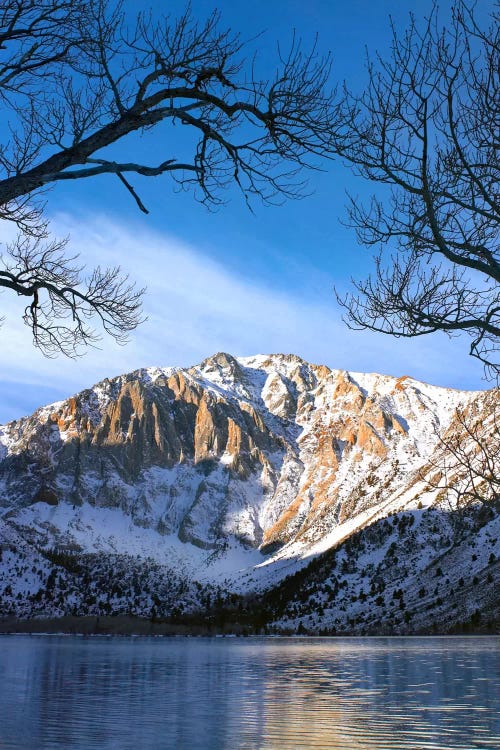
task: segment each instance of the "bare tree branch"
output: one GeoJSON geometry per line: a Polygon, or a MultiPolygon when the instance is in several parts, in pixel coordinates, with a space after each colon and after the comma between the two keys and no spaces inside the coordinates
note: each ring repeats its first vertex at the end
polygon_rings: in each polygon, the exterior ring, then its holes
{"type": "Polygon", "coordinates": [[[130,331],[143,321],[141,314],[141,300],[144,290],[137,290],[120,271],[119,267],[106,269],[96,268],[86,277],[83,267],[77,263],[77,257],[65,257],[67,240],[47,242],[40,238],[19,235],[14,243],[7,247],[7,255],[1,258],[0,275],[0,286],[31,299],[24,312],[24,321],[32,330],[34,342],[48,357],[61,353],[70,356],[77,356],[85,346],[94,344],[101,338],[94,327],[90,326],[89,321],[97,318],[104,331],[120,343],[126,343],[130,331]]]}
{"type": "MultiPolygon", "coordinates": [[[[177,171],[176,180],[201,188],[200,198],[209,203],[219,201],[218,193],[238,176],[241,189],[269,201],[279,194],[298,197],[303,183],[293,179],[299,167],[315,165],[311,158],[328,156],[331,130],[337,106],[327,86],[330,68],[329,58],[320,58],[314,50],[306,55],[295,40],[274,81],[251,80],[243,72],[242,44],[237,35],[218,30],[219,14],[214,14],[201,26],[186,14],[176,22],[166,19],[157,24],[141,15],[132,34],[115,10],[109,19],[107,3],[91,1],[77,21],[87,24],[87,35],[78,42],[78,64],[69,56],[57,68],[59,93],[64,85],[64,98],[59,94],[56,107],[46,91],[42,98],[35,81],[30,80],[25,69],[18,62],[18,72],[23,81],[10,105],[21,118],[24,99],[37,104],[36,114],[31,110],[27,119],[36,141],[42,139],[51,152],[40,160],[40,149],[29,168],[18,169],[14,159],[10,170],[4,158],[6,177],[0,180],[0,205],[6,205],[57,180],[92,176],[117,169],[109,159],[99,159],[100,169],[72,169],[93,162],[96,154],[136,131],[143,132],[164,122],[179,123],[191,129],[199,139],[191,162],[180,162],[171,154],[159,169],[138,164],[127,169],[149,176],[177,171]],[[100,106],[88,117],[88,98],[76,87],[82,72],[100,106]],[[67,120],[71,108],[72,122],[67,120]]],[[[15,73],[10,87],[14,90],[15,73]]]]}
{"type": "MultiPolygon", "coordinates": [[[[210,206],[221,204],[225,189],[236,183],[248,204],[254,197],[269,203],[304,195],[305,184],[299,173],[305,168],[318,169],[321,159],[331,155],[331,135],[339,105],[329,87],[330,59],[320,56],[315,48],[306,53],[295,38],[287,55],[280,54],[276,74],[271,80],[260,80],[245,59],[245,46],[238,35],[221,28],[219,14],[214,12],[203,24],[195,21],[188,10],[179,18],[154,19],[152,13],[141,13],[132,25],[126,21],[119,0],[89,0],[84,3],[65,0],[5,0],[0,11],[0,98],[12,137],[0,146],[0,218],[16,222],[23,235],[18,245],[25,248],[25,237],[37,259],[40,248],[38,241],[47,234],[40,195],[55,183],[104,175],[117,177],[143,213],[148,211],[129,175],[171,178],[176,186],[192,190],[196,199],[210,206]],[[165,152],[159,156],[157,165],[147,165],[134,156],[129,136],[162,129],[165,152]],[[175,142],[179,126],[191,134],[191,152],[175,142]]],[[[83,295],[51,287],[43,266],[38,270],[43,284],[13,288],[10,278],[0,274],[0,285],[33,297],[24,319],[33,328],[36,344],[54,352],[60,335],[64,352],[72,351],[65,328],[51,328],[49,318],[62,308],[74,314],[79,304],[87,305],[85,319],[92,309],[107,331],[120,336],[125,326],[135,327],[138,317],[128,320],[125,287],[113,288],[107,271],[98,271],[83,295]],[[125,308],[117,329],[112,326],[102,299],[105,289],[114,301],[113,315],[119,315],[115,303],[120,299],[125,308]],[[34,295],[41,288],[49,295],[50,304],[38,302],[34,295]]],[[[72,329],[80,344],[91,340],[79,325],[72,329]]],[[[72,273],[70,261],[65,273],[72,273]]]]}
{"type": "Polygon", "coordinates": [[[451,25],[443,29],[439,27],[437,5],[423,27],[413,17],[405,34],[400,37],[393,28],[392,56],[368,61],[369,82],[365,92],[358,97],[345,88],[344,125],[335,137],[337,152],[364,178],[381,185],[382,198],[374,198],[367,208],[351,197],[349,208],[349,223],[356,231],[360,243],[380,248],[373,277],[354,283],[356,293],[338,297],[347,311],[346,320],[351,327],[368,328],[398,336],[417,336],[439,330],[452,334],[463,330],[471,339],[470,353],[484,363],[487,374],[494,377],[500,374],[500,161],[500,16],[492,10],[490,27],[482,30],[474,17],[474,5],[458,0],[453,4],[451,25]]]}
{"type": "Polygon", "coordinates": [[[480,404],[476,401],[462,409],[458,409],[448,429],[439,441],[438,447],[431,462],[422,470],[421,476],[431,488],[438,490],[443,499],[453,511],[464,511],[474,504],[488,505],[500,501],[500,410],[498,388],[484,394],[480,404]]]}

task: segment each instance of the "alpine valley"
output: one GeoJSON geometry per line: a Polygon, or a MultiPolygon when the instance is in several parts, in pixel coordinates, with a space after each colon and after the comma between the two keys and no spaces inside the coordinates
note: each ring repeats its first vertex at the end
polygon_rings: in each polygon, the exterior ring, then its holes
{"type": "Polygon", "coordinates": [[[462,456],[486,449],[500,463],[499,437],[500,390],[464,392],[426,385],[410,378],[353,373],[310,364],[292,354],[237,358],[221,352],[192,368],[148,368],[104,381],[72,397],[0,427],[0,616],[4,625],[47,618],[142,618],[145,623],[215,631],[348,634],[449,632],[493,630],[498,622],[498,495],[468,499],[465,489],[471,480],[467,461],[450,463],[450,445],[461,446],[462,456]]]}

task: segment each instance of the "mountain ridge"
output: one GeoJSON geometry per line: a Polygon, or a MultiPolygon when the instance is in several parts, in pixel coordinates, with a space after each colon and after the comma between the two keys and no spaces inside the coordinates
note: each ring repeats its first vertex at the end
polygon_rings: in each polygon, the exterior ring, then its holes
{"type": "MultiPolygon", "coordinates": [[[[308,363],[296,355],[260,355],[238,358],[219,352],[190,368],[145,368],[101,382],[65,400],[40,408],[32,415],[0,427],[0,500],[3,548],[14,556],[2,568],[8,582],[2,599],[4,611],[21,615],[69,613],[64,594],[59,594],[57,607],[47,595],[47,583],[55,564],[45,554],[74,555],[80,560],[89,555],[132,557],[132,549],[141,567],[150,559],[168,575],[180,574],[189,593],[184,609],[200,606],[197,586],[242,594],[278,586],[285,576],[303,569],[311,559],[326,554],[395,514],[421,515],[443,504],[426,477],[439,459],[444,434],[453,427],[457,408],[486,413],[498,403],[498,391],[461,391],[429,385],[410,378],[348,372],[308,363]],[[31,557],[38,560],[30,568],[42,571],[19,587],[14,568],[31,557]],[[16,561],[16,545],[24,550],[16,561]]],[[[131,611],[130,598],[114,604],[104,588],[85,609],[79,585],[75,584],[74,605],[83,615],[103,602],[115,612],[131,611]]],[[[152,594],[140,593],[134,611],[148,613],[153,605],[152,594]]],[[[179,605],[174,595],[163,594],[171,609],[179,605]]],[[[496,516],[487,522],[496,528],[496,516]]],[[[482,509],[471,509],[471,517],[482,509]]]]}

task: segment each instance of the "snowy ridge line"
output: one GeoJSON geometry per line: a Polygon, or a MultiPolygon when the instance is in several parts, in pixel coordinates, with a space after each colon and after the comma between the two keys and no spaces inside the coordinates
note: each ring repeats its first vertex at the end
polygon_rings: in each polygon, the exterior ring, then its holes
{"type": "MultiPolygon", "coordinates": [[[[0,573],[7,581],[2,601],[18,613],[129,610],[147,614],[162,596],[165,612],[209,606],[225,590],[242,595],[280,586],[288,576],[321,568],[323,559],[338,557],[340,571],[325,570],[326,587],[320,597],[325,622],[346,626],[355,614],[368,627],[362,604],[370,596],[372,609],[401,607],[399,590],[420,574],[430,582],[443,559],[450,568],[448,579],[465,578],[453,551],[454,517],[449,498],[426,480],[442,460],[442,438],[448,428],[470,440],[456,416],[457,407],[470,409],[493,441],[492,416],[500,401],[499,391],[469,392],[430,386],[410,378],[346,372],[308,363],[294,355],[260,355],[236,358],[221,352],[191,368],[145,368],[101,382],[64,401],[43,407],[32,415],[0,427],[0,573]],[[387,602],[382,593],[382,579],[390,580],[395,599],[387,602]],[[356,560],[364,560],[362,569],[355,573],[356,560]],[[65,602],[64,585],[73,593],[65,602]]],[[[491,545],[496,535],[497,516],[470,509],[470,526],[459,545],[473,544],[477,534],[491,545]]],[[[486,570],[490,557],[481,555],[471,568],[487,593],[491,588],[486,570]]],[[[280,621],[304,625],[304,604],[291,597],[289,612],[280,621]]],[[[431,596],[428,582],[425,594],[407,590],[416,611],[431,596]]],[[[435,602],[442,598],[433,583],[432,592],[435,602]]],[[[400,628],[407,622],[393,611],[400,628]]],[[[459,471],[453,482],[465,482],[459,471]]]]}

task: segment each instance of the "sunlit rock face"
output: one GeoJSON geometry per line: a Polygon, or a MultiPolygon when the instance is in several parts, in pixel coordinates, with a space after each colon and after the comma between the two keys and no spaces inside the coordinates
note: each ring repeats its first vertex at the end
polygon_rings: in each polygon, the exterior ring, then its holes
{"type": "Polygon", "coordinates": [[[147,369],[105,381],[73,397],[2,428],[3,456],[0,466],[3,506],[17,508],[39,502],[121,508],[138,524],[177,534],[181,540],[212,550],[231,535],[250,546],[274,549],[297,539],[316,541],[345,520],[379,505],[397,492],[402,493],[432,452],[440,435],[452,421],[456,407],[474,400],[474,395],[424,385],[411,379],[349,373],[307,363],[294,355],[276,355],[237,359],[222,352],[189,369],[147,369]]]}
{"type": "MultiPolygon", "coordinates": [[[[493,417],[500,412],[500,391],[469,393],[430,386],[409,378],[347,372],[311,364],[293,355],[261,355],[239,359],[221,352],[190,368],[148,368],[104,381],[68,399],[40,409],[30,416],[0,427],[0,572],[6,583],[0,594],[8,611],[23,615],[126,611],[146,615],[161,601],[171,607],[195,607],[210,601],[199,584],[242,592],[269,588],[329,550],[344,550],[342,566],[352,581],[330,578],[319,601],[336,600],[319,620],[350,628],[366,609],[388,621],[388,607],[402,607],[400,591],[409,586],[426,627],[430,603],[418,593],[424,589],[445,602],[435,584],[421,585],[427,575],[432,581],[445,544],[450,545],[448,578],[455,593],[464,575],[482,581],[481,586],[470,583],[470,591],[486,596],[491,586],[491,550],[463,568],[462,561],[482,533],[486,544],[496,537],[494,513],[462,527],[460,538],[455,535],[449,495],[443,494],[439,467],[445,464],[444,440],[471,442],[459,414],[466,414],[468,424],[484,425],[488,442],[499,440],[493,417]],[[381,578],[394,581],[394,598],[381,603],[381,578]],[[363,579],[372,576],[366,593],[363,579]]],[[[466,482],[463,471],[455,470],[446,480],[454,487],[466,482]]],[[[286,614],[293,630],[299,621],[293,612],[310,605],[299,602],[286,614]]],[[[450,610],[446,616],[451,624],[459,617],[450,610]]]]}

